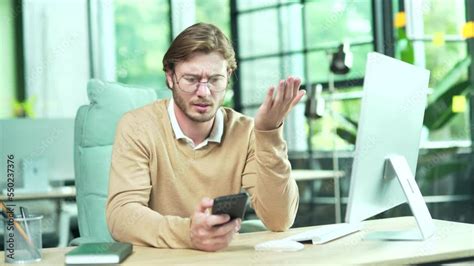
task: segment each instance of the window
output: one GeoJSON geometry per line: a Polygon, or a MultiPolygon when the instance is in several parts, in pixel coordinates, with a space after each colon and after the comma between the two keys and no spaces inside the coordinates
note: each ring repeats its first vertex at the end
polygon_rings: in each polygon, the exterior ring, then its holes
{"type": "Polygon", "coordinates": [[[309,69],[309,79],[311,83],[320,82],[327,82],[329,73],[329,60],[327,52],[332,51],[343,41],[348,41],[351,45],[351,50],[354,55],[354,65],[350,72],[345,76],[335,76],[336,80],[358,79],[363,78],[367,53],[373,50],[372,16],[370,1],[329,1],[309,1],[305,7],[306,45],[310,51],[308,67],[309,69]]]}
{"type": "MultiPolygon", "coordinates": [[[[399,6],[400,10],[406,9],[408,23],[406,27],[409,45],[397,49],[412,49],[414,54],[414,63],[424,67],[431,71],[429,87],[433,89],[430,102],[443,90],[447,90],[460,82],[467,81],[468,66],[456,69],[460,62],[468,57],[466,41],[461,36],[462,28],[466,21],[465,16],[465,0],[446,1],[438,0],[423,0],[416,3],[407,2],[411,4],[405,7],[399,6]],[[449,82],[448,73],[453,73],[453,82],[449,82]],[[443,86],[446,82],[450,83],[447,87],[443,86]]],[[[470,140],[469,121],[469,108],[467,103],[465,109],[455,113],[451,112],[452,95],[446,95],[446,100],[449,104],[444,107],[444,114],[451,117],[441,126],[432,126],[428,120],[432,120],[435,116],[429,113],[432,109],[428,108],[425,114],[425,123],[429,130],[428,141],[447,141],[460,143],[470,140]]],[[[454,96],[466,96],[467,90],[454,96]]],[[[402,55],[398,58],[405,59],[402,55]]],[[[400,29],[396,30],[400,33],[400,29]]]]}
{"type": "Polygon", "coordinates": [[[196,18],[197,22],[202,22],[214,24],[222,30],[226,36],[230,37],[230,2],[229,0],[195,0],[196,6],[196,18]]]}
{"type": "Polygon", "coordinates": [[[165,0],[150,0],[137,2],[132,0],[115,0],[116,45],[117,65],[117,80],[124,83],[142,85],[154,88],[159,91],[168,91],[165,81],[165,75],[162,69],[162,59],[169,46],[171,37],[170,12],[169,1],[165,0]]]}
{"type": "Polygon", "coordinates": [[[264,9],[248,9],[238,15],[239,51],[242,104],[244,111],[258,108],[264,97],[269,86],[277,84],[279,79],[282,79],[291,74],[300,76],[305,83],[305,70],[303,48],[303,41],[301,21],[302,14],[300,4],[289,4],[285,6],[271,6],[264,9]]]}
{"type": "MultiPolygon", "coordinates": [[[[352,93],[361,89],[359,85],[363,77],[367,52],[374,50],[373,38],[371,1],[342,0],[296,1],[268,0],[262,1],[236,0],[236,20],[239,36],[240,87],[242,111],[249,115],[254,115],[262,101],[269,86],[277,84],[278,80],[283,79],[290,75],[302,77],[303,88],[321,83],[327,90],[329,77],[329,54],[335,51],[342,42],[349,42],[354,56],[354,64],[352,70],[346,75],[334,77],[336,81],[357,81],[343,85],[336,83],[340,89],[344,87],[343,93],[352,93]]],[[[290,116],[291,127],[285,127],[285,136],[290,150],[300,147],[304,149],[309,125],[315,129],[311,141],[313,149],[328,150],[333,149],[333,139],[336,138],[337,147],[341,149],[349,149],[353,147],[331,131],[332,126],[339,121],[327,116],[308,125],[303,115],[304,109],[304,100],[297,106],[290,116]]],[[[349,97],[350,100],[338,100],[333,106],[336,113],[352,116],[358,113],[360,99],[349,97]]]]}
{"type": "MultiPolygon", "coordinates": [[[[172,41],[171,9],[169,0],[147,0],[138,2],[131,0],[115,0],[115,17],[117,72],[117,80],[124,83],[142,85],[156,89],[160,96],[169,96],[169,91],[166,86],[165,79],[165,74],[162,69],[162,59],[172,41]]],[[[196,10],[196,22],[203,22],[215,24],[228,36],[230,36],[230,7],[229,0],[197,0],[182,3],[190,4],[194,7],[190,10],[196,10]]],[[[179,10],[175,15],[176,25],[194,23],[194,16],[191,22],[187,20],[180,20],[179,15],[188,15],[185,10],[179,10]]],[[[232,92],[226,94],[225,105],[232,105],[232,92]]]]}
{"type": "MultiPolygon", "coordinates": [[[[213,24],[220,28],[227,37],[231,39],[230,18],[230,0],[195,0],[196,6],[196,22],[200,22],[209,23],[213,24]]],[[[224,106],[232,107],[234,106],[233,95],[233,83],[230,83],[225,96],[224,102],[224,106]]]]}

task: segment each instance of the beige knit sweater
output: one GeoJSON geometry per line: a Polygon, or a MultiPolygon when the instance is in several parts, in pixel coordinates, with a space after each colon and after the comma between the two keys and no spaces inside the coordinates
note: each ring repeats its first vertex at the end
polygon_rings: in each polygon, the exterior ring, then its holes
{"type": "Polygon", "coordinates": [[[213,198],[224,195],[238,193],[243,188],[250,194],[252,205],[258,216],[267,227],[274,231],[282,231],[288,229],[294,222],[299,200],[296,182],[290,178],[291,167],[287,157],[287,148],[282,136],[282,127],[269,131],[259,131],[253,129],[253,120],[231,109],[223,108],[224,118],[224,132],[221,143],[210,143],[202,149],[195,150],[182,140],[175,139],[167,111],[168,100],[160,100],[136,110],[126,113],[119,122],[113,147],[109,186],[109,193],[106,211],[108,227],[114,239],[139,245],[167,248],[191,248],[190,235],[190,218],[196,206],[203,197],[213,198]]]}

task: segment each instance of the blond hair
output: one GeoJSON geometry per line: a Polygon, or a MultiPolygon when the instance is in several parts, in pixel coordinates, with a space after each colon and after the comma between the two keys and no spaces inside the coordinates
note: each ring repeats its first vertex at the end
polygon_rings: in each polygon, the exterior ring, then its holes
{"type": "Polygon", "coordinates": [[[163,59],[163,69],[165,72],[174,70],[176,63],[182,62],[187,60],[194,54],[198,52],[208,53],[215,52],[220,53],[227,62],[228,67],[227,71],[233,72],[237,67],[235,56],[235,52],[230,41],[219,28],[211,24],[203,23],[197,23],[187,28],[176,37],[171,44],[163,59]]]}

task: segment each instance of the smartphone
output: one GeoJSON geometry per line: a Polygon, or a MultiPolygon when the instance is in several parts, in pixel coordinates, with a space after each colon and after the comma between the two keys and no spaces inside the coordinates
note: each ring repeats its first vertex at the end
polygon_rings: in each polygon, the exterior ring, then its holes
{"type": "Polygon", "coordinates": [[[231,220],[238,218],[243,219],[246,208],[248,196],[247,193],[238,193],[240,194],[235,194],[218,197],[214,199],[212,210],[211,214],[228,214],[231,220]]]}

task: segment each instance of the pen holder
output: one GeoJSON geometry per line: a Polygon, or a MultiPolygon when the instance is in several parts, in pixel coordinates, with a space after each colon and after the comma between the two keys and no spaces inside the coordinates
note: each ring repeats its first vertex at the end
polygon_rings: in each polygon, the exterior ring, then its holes
{"type": "Polygon", "coordinates": [[[14,263],[14,264],[35,262],[41,260],[42,236],[41,228],[42,215],[30,215],[26,218],[18,217],[19,216],[12,217],[11,215],[3,218],[4,228],[4,258],[6,263],[14,263]]]}

